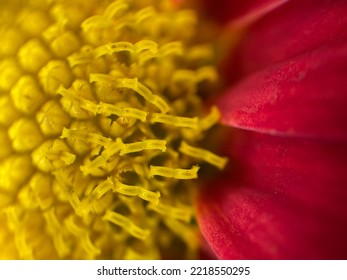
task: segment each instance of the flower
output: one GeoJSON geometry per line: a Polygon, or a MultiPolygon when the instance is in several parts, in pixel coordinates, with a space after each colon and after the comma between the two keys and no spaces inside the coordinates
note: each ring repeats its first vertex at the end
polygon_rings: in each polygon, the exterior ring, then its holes
{"type": "Polygon", "coordinates": [[[85,259],[106,258],[127,259],[196,258],[199,250],[199,235],[195,217],[194,203],[198,192],[198,224],[207,241],[218,258],[269,259],[346,258],[347,209],[346,148],[346,99],[342,93],[346,72],[346,5],[343,1],[309,0],[302,3],[297,0],[227,1],[196,1],[225,26],[227,35],[220,51],[230,50],[229,57],[222,61],[221,72],[230,88],[216,100],[218,107],[205,108],[208,100],[217,90],[214,50],[211,40],[215,39],[214,28],[205,22],[196,29],[197,15],[192,9],[178,9],[179,0],[94,0],[86,2],[79,0],[16,0],[1,2],[0,33],[2,40],[0,51],[0,219],[2,226],[0,233],[1,258],[10,259],[85,259]],[[211,152],[216,149],[213,137],[226,142],[225,153],[232,159],[222,177],[212,181],[201,192],[193,179],[210,171],[205,164],[223,169],[228,160],[211,152]],[[234,129],[226,136],[208,132],[220,119],[223,124],[234,129]],[[237,47],[231,51],[229,47],[236,43],[237,47]]]}
{"type": "Polygon", "coordinates": [[[228,7],[237,7],[237,1],[224,1],[220,2],[204,1],[217,16],[222,12],[224,25],[228,22],[227,29],[240,27],[249,24],[243,38],[222,68],[227,81],[232,81],[231,85],[217,101],[222,117],[222,123],[234,128],[225,149],[231,160],[231,166],[221,179],[211,182],[199,199],[198,219],[203,235],[218,258],[227,259],[347,259],[347,159],[347,117],[346,112],[347,100],[345,87],[347,75],[347,5],[346,1],[295,1],[248,1],[233,12],[228,7]]]}
{"type": "Polygon", "coordinates": [[[180,9],[171,0],[11,0],[0,3],[0,109],[0,249],[0,259],[129,259],[196,258],[199,250],[199,237],[193,204],[196,190],[195,178],[204,171],[205,162],[222,170],[228,160],[217,155],[200,145],[207,131],[218,122],[220,116],[217,108],[205,109],[204,101],[215,87],[217,75],[214,65],[213,47],[203,38],[207,35],[204,29],[197,29],[197,14],[192,10],[180,9]]]}

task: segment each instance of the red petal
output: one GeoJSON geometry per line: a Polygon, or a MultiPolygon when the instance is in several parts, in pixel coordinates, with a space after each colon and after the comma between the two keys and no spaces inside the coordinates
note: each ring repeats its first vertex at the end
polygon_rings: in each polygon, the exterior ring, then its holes
{"type": "Polygon", "coordinates": [[[347,259],[347,244],[346,240],[347,232],[347,172],[347,147],[343,144],[337,144],[292,138],[291,139],[249,132],[238,131],[238,138],[234,139],[236,143],[230,148],[235,157],[234,165],[238,164],[240,170],[233,169],[230,174],[226,174],[226,179],[210,185],[199,201],[198,212],[199,223],[203,234],[218,257],[225,259],[347,259]]]}
{"type": "Polygon", "coordinates": [[[292,0],[267,15],[259,21],[250,29],[241,45],[239,47],[237,53],[238,55],[237,62],[232,61],[230,67],[237,67],[237,71],[243,73],[248,73],[301,54],[323,46],[329,43],[347,39],[347,1],[343,0],[321,0],[323,1],[309,0],[304,1],[298,0],[292,0]]]}
{"type": "Polygon", "coordinates": [[[346,91],[347,69],[347,42],[325,46],[314,52],[308,53],[249,76],[229,91],[222,95],[218,103],[223,116],[223,122],[228,125],[269,133],[292,135],[303,135],[311,137],[343,139],[347,139],[347,98],[346,91]]]}
{"type": "Polygon", "coordinates": [[[251,22],[288,1],[289,0],[245,0],[241,1],[233,0],[221,0],[217,1],[211,0],[202,0],[197,2],[202,6],[202,10],[206,12],[209,16],[213,18],[218,22],[224,24],[230,22],[242,24],[251,22]]]}

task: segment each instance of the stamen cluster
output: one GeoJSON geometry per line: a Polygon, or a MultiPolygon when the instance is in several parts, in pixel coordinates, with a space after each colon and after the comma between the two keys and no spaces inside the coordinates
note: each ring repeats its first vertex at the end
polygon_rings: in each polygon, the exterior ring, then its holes
{"type": "Polygon", "coordinates": [[[194,219],[193,201],[195,190],[193,179],[198,178],[199,164],[203,161],[222,169],[227,160],[197,146],[206,133],[220,118],[217,109],[213,107],[207,115],[203,106],[203,94],[216,83],[217,76],[213,65],[213,52],[211,47],[199,42],[196,30],[197,18],[192,10],[178,10],[170,0],[120,0],[116,1],[78,0],[22,0],[1,4],[0,34],[2,41],[0,53],[0,222],[2,226],[0,233],[1,258],[44,259],[93,259],[97,258],[120,259],[194,258],[199,246],[197,229],[194,219]]]}

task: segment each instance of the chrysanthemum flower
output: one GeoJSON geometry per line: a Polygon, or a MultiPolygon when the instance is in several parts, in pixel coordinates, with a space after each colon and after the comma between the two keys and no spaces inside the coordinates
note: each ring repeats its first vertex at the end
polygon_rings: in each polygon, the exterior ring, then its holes
{"type": "Polygon", "coordinates": [[[0,219],[2,226],[0,233],[1,258],[63,258],[67,259],[104,258],[141,259],[172,258],[197,258],[200,245],[198,223],[203,236],[218,258],[260,259],[279,258],[347,258],[347,228],[346,103],[345,90],[347,46],[346,41],[346,3],[342,1],[285,0],[239,1],[195,1],[198,7],[220,24],[226,35],[215,45],[215,29],[205,22],[197,24],[196,11],[179,9],[177,5],[186,1],[150,0],[94,0],[86,2],[79,0],[10,0],[1,2],[0,33],[2,41],[0,48],[0,219]],[[219,179],[197,181],[196,177],[224,168],[228,159],[215,154],[218,142],[226,143],[224,153],[230,157],[230,163],[219,179]],[[220,87],[215,68],[217,61],[227,90],[215,100],[220,87]],[[220,136],[214,128],[219,119],[224,126],[233,129],[220,136]],[[198,200],[197,221],[194,207],[198,200]],[[212,128],[212,138],[206,133],[212,128]],[[207,109],[206,104],[217,104],[207,109]]]}
{"type": "Polygon", "coordinates": [[[347,72],[347,1],[316,1],[278,1],[274,0],[256,1],[245,1],[243,5],[235,1],[214,2],[205,0],[206,4],[215,16],[223,15],[221,22],[230,30],[236,30],[248,24],[248,29],[234,51],[224,63],[222,73],[232,85],[217,101],[224,124],[235,128],[226,149],[231,158],[231,168],[221,180],[210,183],[200,198],[198,217],[203,234],[217,257],[229,259],[347,259],[347,116],[346,112],[347,104],[346,86],[347,72]]]}
{"type": "Polygon", "coordinates": [[[204,162],[216,169],[223,169],[226,159],[201,146],[206,132],[219,121],[219,111],[215,108],[204,108],[204,102],[216,85],[217,75],[214,65],[213,47],[205,42],[206,30],[196,28],[198,15],[192,10],[179,10],[173,1],[141,0],[17,0],[0,2],[0,111],[0,235],[1,259],[22,259],[129,259],[196,258],[199,251],[199,234],[196,223],[193,202],[195,198],[197,176],[204,173],[204,162]]]}

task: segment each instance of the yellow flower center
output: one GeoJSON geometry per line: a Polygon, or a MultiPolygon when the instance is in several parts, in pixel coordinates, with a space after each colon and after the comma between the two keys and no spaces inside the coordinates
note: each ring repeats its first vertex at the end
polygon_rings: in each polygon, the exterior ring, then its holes
{"type": "Polygon", "coordinates": [[[203,99],[217,80],[212,47],[201,40],[196,29],[197,17],[193,10],[179,10],[171,1],[163,0],[50,0],[11,0],[0,3],[0,224],[0,258],[45,259],[130,259],[195,258],[199,248],[198,230],[194,218],[194,206],[195,180],[204,161],[222,170],[227,160],[198,146],[205,134],[220,118],[216,107],[205,113],[203,99]]]}

